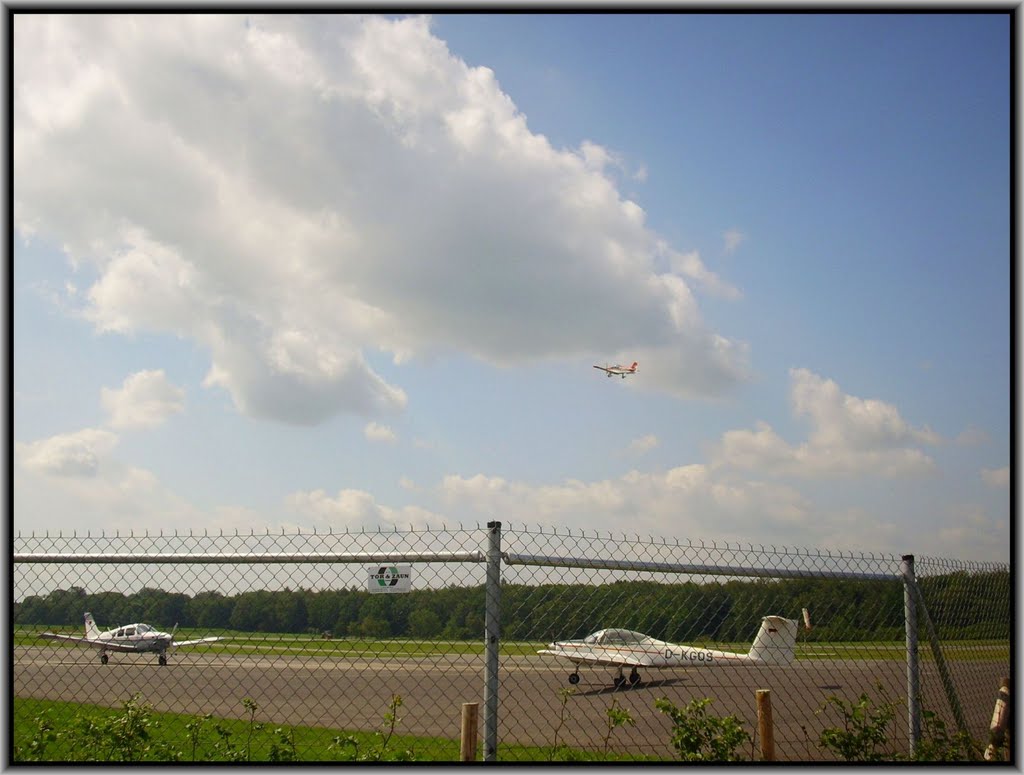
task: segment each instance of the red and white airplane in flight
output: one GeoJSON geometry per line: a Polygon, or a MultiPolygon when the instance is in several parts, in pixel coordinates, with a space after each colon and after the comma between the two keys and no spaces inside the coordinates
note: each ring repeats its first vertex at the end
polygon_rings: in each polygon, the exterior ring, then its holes
{"type": "Polygon", "coordinates": [[[606,376],[610,378],[615,375],[617,375],[624,379],[628,375],[635,374],[637,369],[638,363],[634,361],[630,367],[619,365],[606,366],[594,365],[595,368],[606,372],[606,376]]]}
{"type": "Polygon", "coordinates": [[[143,623],[136,623],[115,628],[105,632],[100,631],[91,613],[86,612],[84,616],[85,630],[85,637],[80,637],[46,632],[39,634],[42,639],[56,640],[91,646],[98,649],[101,663],[107,665],[109,652],[147,653],[157,652],[160,666],[166,665],[168,652],[175,648],[219,641],[225,639],[215,636],[183,641],[174,641],[174,635],[177,625],[170,633],[159,631],[150,625],[143,623]]]}

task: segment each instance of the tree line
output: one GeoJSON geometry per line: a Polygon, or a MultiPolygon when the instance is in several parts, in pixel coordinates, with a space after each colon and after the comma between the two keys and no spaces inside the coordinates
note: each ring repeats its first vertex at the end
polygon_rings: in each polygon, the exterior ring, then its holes
{"type": "MultiPolygon", "coordinates": [[[[805,637],[819,641],[900,640],[904,637],[904,588],[900,580],[858,581],[827,579],[797,579],[665,584],[651,581],[620,581],[596,586],[579,584],[501,585],[502,639],[542,641],[578,637],[609,626],[633,629],[670,641],[744,642],[752,640],[763,615],[773,614],[799,619],[802,607],[810,610],[814,627],[805,637]]],[[[416,590],[403,594],[372,594],[363,589],[250,591],[229,595],[209,590],[190,595],[146,587],[134,593],[106,592],[89,593],[82,587],[60,589],[13,603],[14,624],[58,626],[81,626],[83,613],[90,610],[101,628],[142,621],[161,627],[173,626],[254,632],[329,634],[335,636],[438,638],[457,640],[480,640],[484,630],[484,586],[416,590]]],[[[958,572],[919,580],[928,611],[942,639],[1010,638],[1010,580],[1008,572],[972,573],[958,572]]]]}

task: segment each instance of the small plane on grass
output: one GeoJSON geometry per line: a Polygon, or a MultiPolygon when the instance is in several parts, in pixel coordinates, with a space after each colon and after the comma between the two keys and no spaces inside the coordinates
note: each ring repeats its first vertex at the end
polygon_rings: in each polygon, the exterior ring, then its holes
{"type": "Polygon", "coordinates": [[[175,641],[173,637],[177,627],[177,623],[170,633],[162,632],[145,623],[136,623],[122,626],[104,632],[100,631],[91,613],[86,612],[84,616],[85,628],[85,637],[56,634],[47,632],[39,634],[41,638],[62,641],[91,646],[99,650],[101,664],[107,664],[109,659],[108,652],[121,652],[138,653],[155,652],[159,654],[158,663],[162,666],[167,664],[167,653],[174,648],[218,641],[225,638],[212,636],[193,640],[175,641]]]}
{"type": "MultiPolygon", "coordinates": [[[[576,669],[568,678],[570,685],[580,683],[579,666],[583,664],[608,665],[618,667],[618,674],[613,681],[615,688],[627,683],[636,684],[641,680],[638,668],[694,667],[729,666],[788,665],[794,660],[798,621],[777,616],[765,616],[749,652],[745,654],[669,643],[638,632],[624,629],[606,629],[595,632],[582,639],[553,642],[537,654],[563,658],[575,663],[576,669]],[[624,667],[632,667],[628,680],[623,674],[624,667]]],[[[805,626],[810,629],[810,615],[803,609],[805,626]]]]}
{"type": "Polygon", "coordinates": [[[603,366],[599,365],[595,365],[592,367],[606,372],[607,377],[611,377],[617,375],[624,379],[627,375],[636,374],[638,363],[634,361],[631,366],[615,365],[607,365],[603,366]]]}

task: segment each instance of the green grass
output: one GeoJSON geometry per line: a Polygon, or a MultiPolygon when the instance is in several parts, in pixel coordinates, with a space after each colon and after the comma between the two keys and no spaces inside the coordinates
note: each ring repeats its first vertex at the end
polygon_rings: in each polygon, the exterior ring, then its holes
{"type": "MultiPolygon", "coordinates": [[[[325,639],[310,634],[258,633],[191,628],[177,630],[176,639],[183,640],[214,635],[225,637],[224,641],[190,648],[197,651],[230,655],[283,655],[365,659],[403,657],[423,657],[461,655],[483,656],[484,644],[479,641],[396,639],[374,640],[356,637],[325,639]]],[[[882,660],[902,661],[906,658],[903,641],[873,642],[842,642],[812,641],[797,643],[797,659],[882,660]]],[[[997,640],[943,641],[942,647],[947,659],[961,661],[1009,661],[1009,642],[997,640]]],[[[48,645],[57,648],[79,648],[75,644],[40,640],[40,632],[49,631],[80,635],[80,629],[56,628],[34,625],[21,625],[14,628],[14,646],[48,645]]],[[[547,645],[546,641],[527,642],[505,641],[501,643],[501,656],[531,656],[547,645]]],[[[750,649],[750,643],[727,643],[701,642],[693,645],[743,653],[750,649]]],[[[918,644],[921,661],[931,661],[933,657],[926,639],[918,644]]]]}
{"type": "MultiPolygon", "coordinates": [[[[294,655],[357,658],[423,657],[457,655],[484,655],[484,643],[476,641],[408,639],[400,638],[380,640],[351,637],[326,639],[308,634],[278,633],[257,633],[223,630],[179,629],[175,634],[176,641],[211,636],[224,637],[224,641],[192,647],[196,650],[233,655],[249,654],[260,655],[294,655]]],[[[81,629],[53,628],[36,625],[21,625],[14,628],[14,646],[35,646],[46,645],[56,648],[81,648],[73,643],[43,640],[38,636],[45,631],[78,636],[82,635],[81,629]]],[[[532,655],[546,646],[547,642],[508,642],[501,645],[502,654],[508,656],[532,655]]]]}
{"type": "MultiPolygon", "coordinates": [[[[375,761],[402,761],[458,762],[461,748],[458,739],[395,734],[385,741],[387,719],[382,717],[381,732],[371,732],[275,724],[149,711],[145,713],[144,735],[136,731],[133,761],[180,761],[185,762],[272,761],[275,746],[279,762],[282,750],[291,751],[294,742],[295,761],[375,761]]],[[[95,732],[90,738],[84,729],[125,729],[126,711],[70,702],[14,698],[13,736],[14,762],[27,761],[69,762],[82,761],[124,761],[123,747],[113,746],[111,733],[95,732]],[[51,738],[41,753],[32,746],[46,736],[40,732],[40,722],[49,722],[51,738]]],[[[553,760],[592,761],[651,761],[652,757],[561,748],[501,745],[498,758],[508,761],[544,762],[553,760]]],[[[401,709],[396,728],[401,729],[401,709]]]]}
{"type": "MultiPolygon", "coordinates": [[[[227,743],[241,756],[241,761],[269,761],[271,745],[280,744],[281,733],[292,736],[299,761],[351,761],[357,753],[371,755],[382,747],[382,737],[375,732],[353,731],[255,722],[252,726],[248,720],[211,718],[200,721],[201,716],[176,713],[150,712],[146,744],[149,750],[139,756],[144,761],[230,761],[239,759],[230,755],[227,743]],[[197,744],[194,751],[187,724],[199,722],[197,744]],[[352,739],[358,744],[331,745],[335,737],[352,739]]],[[[124,710],[68,702],[14,698],[13,740],[15,751],[27,750],[32,739],[38,735],[40,717],[50,717],[64,733],[47,747],[44,761],[81,761],[83,756],[74,731],[124,717],[124,710]]],[[[458,761],[460,744],[456,740],[395,734],[389,741],[383,757],[389,759],[408,750],[414,758],[435,761],[458,761]]],[[[100,743],[89,747],[87,756],[95,756],[97,761],[115,760],[118,756],[100,743]]]]}
{"type": "MultiPolygon", "coordinates": [[[[833,643],[824,641],[797,644],[797,659],[820,660],[874,660],[905,661],[906,657],[905,643],[901,642],[849,642],[833,643]]],[[[943,655],[947,660],[961,662],[992,661],[1009,661],[1010,655],[1009,643],[1005,641],[948,641],[941,644],[943,655]]],[[[934,656],[927,641],[920,641],[918,647],[919,659],[924,662],[934,661],[934,656]]]]}

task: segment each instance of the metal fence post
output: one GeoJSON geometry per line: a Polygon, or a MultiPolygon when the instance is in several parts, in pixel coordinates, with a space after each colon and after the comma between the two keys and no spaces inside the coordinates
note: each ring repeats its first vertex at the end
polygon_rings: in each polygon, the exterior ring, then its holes
{"type": "Polygon", "coordinates": [[[937,632],[929,614],[922,592],[914,577],[909,580],[917,606],[920,618],[924,621],[930,646],[948,702],[952,711],[960,732],[969,735],[968,725],[943,653],[937,632]]]}
{"type": "Polygon", "coordinates": [[[485,666],[484,711],[484,761],[497,761],[499,686],[498,680],[501,595],[500,583],[501,577],[501,522],[488,522],[488,544],[486,566],[485,609],[485,666]]]}
{"type": "Polygon", "coordinates": [[[909,742],[909,752],[912,758],[917,749],[921,736],[921,723],[919,691],[918,636],[918,621],[914,591],[915,580],[914,555],[903,555],[901,565],[901,573],[904,584],[904,597],[906,644],[907,703],[909,742]]]}

